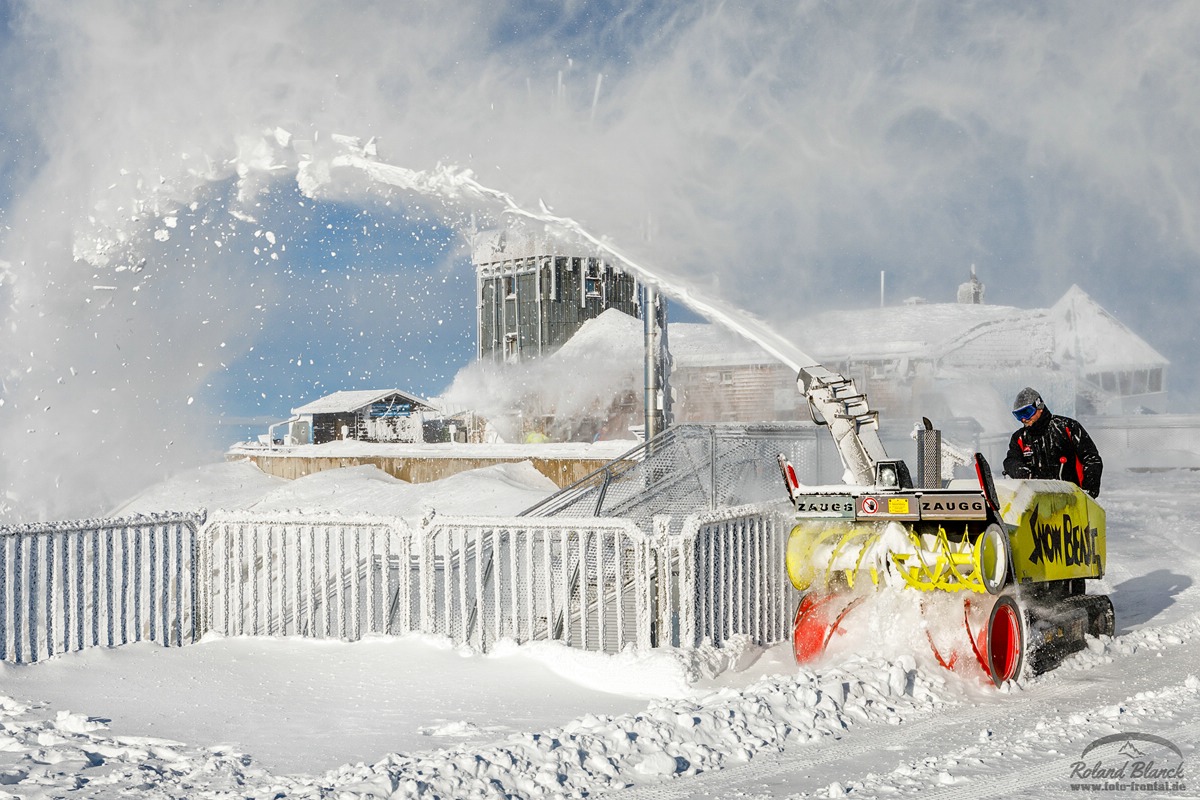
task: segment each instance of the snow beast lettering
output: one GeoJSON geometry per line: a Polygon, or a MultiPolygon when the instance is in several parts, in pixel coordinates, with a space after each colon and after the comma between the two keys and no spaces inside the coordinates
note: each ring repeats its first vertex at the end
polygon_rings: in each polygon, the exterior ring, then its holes
{"type": "Polygon", "coordinates": [[[1086,566],[1092,564],[1097,551],[1096,544],[1098,533],[1096,528],[1084,528],[1074,524],[1069,515],[1064,514],[1060,521],[1040,521],[1039,516],[1039,507],[1034,507],[1030,519],[1030,529],[1032,533],[1034,548],[1028,560],[1034,564],[1044,561],[1048,563],[1061,563],[1067,566],[1086,566]]]}

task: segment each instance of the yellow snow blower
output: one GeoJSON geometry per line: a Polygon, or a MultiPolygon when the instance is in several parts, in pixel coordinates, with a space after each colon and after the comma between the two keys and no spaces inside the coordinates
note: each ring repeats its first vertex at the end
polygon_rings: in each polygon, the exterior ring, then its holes
{"type": "Polygon", "coordinates": [[[981,670],[996,684],[1047,671],[1086,644],[1085,636],[1113,635],[1116,619],[1108,596],[1085,594],[1085,580],[1103,577],[1105,566],[1105,514],[1100,504],[1072,483],[1040,480],[994,480],[982,455],[974,454],[975,479],[941,480],[941,437],[926,420],[924,436],[918,435],[920,485],[915,487],[904,461],[888,460],[878,436],[878,419],[851,380],[818,366],[801,369],[798,380],[816,422],[830,427],[846,470],[841,486],[802,486],[792,466],[780,455],[780,465],[798,520],[789,537],[786,559],[790,580],[803,594],[795,616],[793,643],[797,663],[807,663],[823,654],[835,638],[857,628],[871,612],[871,598],[886,586],[921,593],[918,605],[925,620],[917,634],[943,667],[963,671],[981,670]]]}

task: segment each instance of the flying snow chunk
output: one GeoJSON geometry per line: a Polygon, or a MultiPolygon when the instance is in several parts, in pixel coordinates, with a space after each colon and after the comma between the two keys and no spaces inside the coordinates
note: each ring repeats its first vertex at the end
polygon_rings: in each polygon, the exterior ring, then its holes
{"type": "Polygon", "coordinates": [[[161,242],[165,242],[169,240],[170,236],[170,232],[166,229],[157,229],[153,235],[155,240],[161,242]]]}

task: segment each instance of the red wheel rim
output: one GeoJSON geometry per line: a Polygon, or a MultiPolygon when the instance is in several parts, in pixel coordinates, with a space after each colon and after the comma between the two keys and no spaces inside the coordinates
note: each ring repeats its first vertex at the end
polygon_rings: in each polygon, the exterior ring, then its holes
{"type": "Polygon", "coordinates": [[[806,664],[822,655],[825,651],[832,636],[838,632],[846,615],[862,601],[861,597],[850,599],[833,594],[821,595],[811,592],[805,595],[798,606],[794,622],[793,649],[797,664],[806,664]]]}
{"type": "Polygon", "coordinates": [[[1020,624],[1016,608],[1010,600],[1005,599],[997,603],[989,623],[988,636],[988,658],[992,680],[998,685],[1014,678],[1018,671],[1022,650],[1020,624]]]}
{"type": "Polygon", "coordinates": [[[823,608],[829,603],[829,596],[819,598],[813,593],[805,595],[798,606],[794,622],[793,645],[795,659],[798,664],[808,663],[823,654],[830,632],[828,623],[824,618],[823,608]]]}

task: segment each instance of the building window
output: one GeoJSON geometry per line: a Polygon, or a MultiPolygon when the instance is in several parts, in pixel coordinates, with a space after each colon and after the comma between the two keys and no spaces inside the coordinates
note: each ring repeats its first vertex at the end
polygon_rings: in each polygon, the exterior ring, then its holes
{"type": "Polygon", "coordinates": [[[504,293],[507,299],[513,299],[516,295],[515,278],[512,276],[506,276],[503,278],[504,286],[504,293]]]}
{"type": "Polygon", "coordinates": [[[734,381],[733,378],[733,371],[724,371],[720,373],[720,383],[723,385],[732,385],[734,381]]]}
{"type": "Polygon", "coordinates": [[[595,259],[587,259],[586,266],[586,273],[584,279],[585,294],[587,298],[594,299],[601,298],[601,286],[597,262],[595,259]]]}

